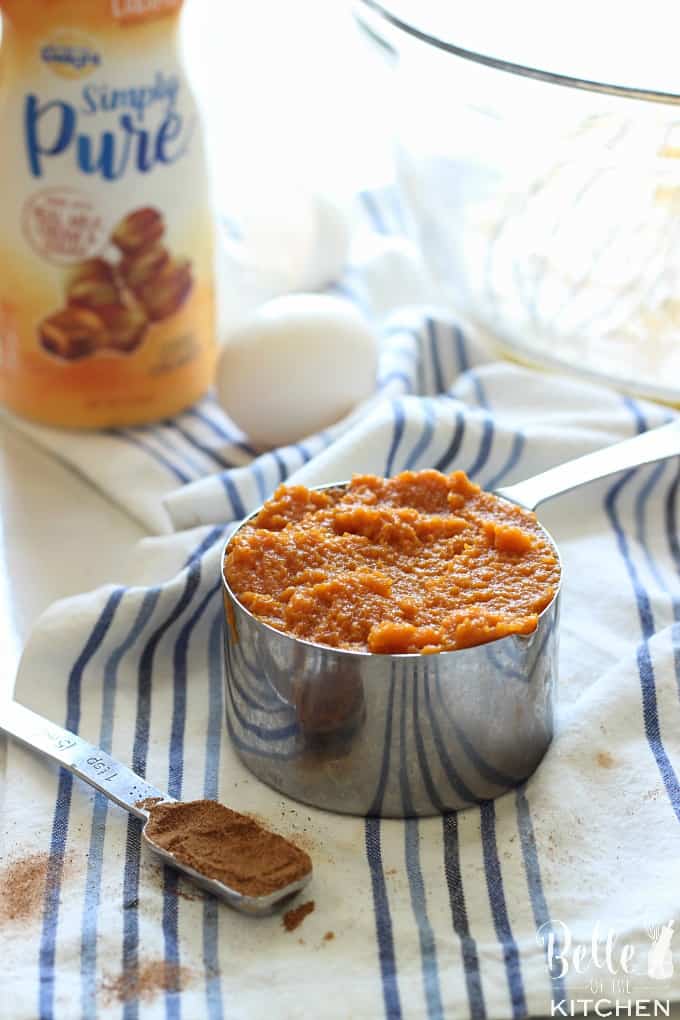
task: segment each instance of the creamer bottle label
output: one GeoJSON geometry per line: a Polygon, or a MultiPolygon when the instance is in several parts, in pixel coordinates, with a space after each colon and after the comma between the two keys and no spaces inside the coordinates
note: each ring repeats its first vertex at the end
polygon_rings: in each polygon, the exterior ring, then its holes
{"type": "Polygon", "coordinates": [[[197,398],[210,382],[214,353],[214,312],[212,228],[199,117],[175,49],[179,2],[169,0],[93,0],[84,24],[77,0],[32,3],[30,17],[22,0],[0,0],[4,23],[0,128],[9,148],[5,177],[8,184],[0,197],[0,378],[3,400],[20,413],[58,424],[97,425],[144,421],[169,414],[197,398]]]}

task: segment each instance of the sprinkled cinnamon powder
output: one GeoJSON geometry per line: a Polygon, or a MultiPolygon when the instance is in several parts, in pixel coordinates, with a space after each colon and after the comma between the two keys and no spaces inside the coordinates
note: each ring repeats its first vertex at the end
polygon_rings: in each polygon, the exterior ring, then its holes
{"type": "Polygon", "coordinates": [[[163,802],[151,805],[144,834],[156,845],[172,853],[179,862],[210,878],[219,880],[232,889],[249,896],[265,896],[307,876],[312,871],[312,863],[308,854],[285,838],[265,828],[251,817],[238,813],[215,801],[199,800],[174,803],[163,802]]]}
{"type": "Polygon", "coordinates": [[[283,915],[282,924],[288,932],[295,930],[304,920],[307,915],[314,911],[315,907],[315,901],[311,900],[304,903],[295,908],[290,909],[283,915]]]}
{"type": "Polygon", "coordinates": [[[143,963],[137,971],[122,973],[116,977],[107,977],[102,981],[101,990],[107,1003],[115,1001],[122,1003],[138,999],[149,1001],[162,991],[173,992],[181,992],[193,975],[192,969],[160,960],[143,963]]]}
{"type": "Polygon", "coordinates": [[[324,934],[323,939],[325,941],[330,941],[334,939],[335,935],[333,931],[328,931],[324,934]]]}
{"type": "MultiPolygon", "coordinates": [[[[48,883],[52,884],[54,879],[49,877],[49,855],[45,852],[38,852],[10,862],[0,873],[0,923],[11,922],[26,922],[38,917],[42,910],[48,883]]],[[[66,858],[59,872],[59,879],[70,864],[70,860],[66,858]]]]}

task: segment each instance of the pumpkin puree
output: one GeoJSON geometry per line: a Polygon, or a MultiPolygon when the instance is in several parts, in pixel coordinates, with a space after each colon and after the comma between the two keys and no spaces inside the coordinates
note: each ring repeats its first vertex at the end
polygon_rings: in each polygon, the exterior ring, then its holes
{"type": "Polygon", "coordinates": [[[312,642],[347,649],[377,653],[433,653],[481,644],[509,634],[529,634],[536,628],[538,615],[551,601],[559,584],[560,569],[556,554],[534,514],[483,491],[460,470],[447,476],[435,470],[407,471],[389,479],[356,474],[348,486],[317,492],[302,486],[280,486],[252,521],[237,532],[228,547],[225,565],[227,582],[240,602],[260,620],[284,632],[312,642]]]}

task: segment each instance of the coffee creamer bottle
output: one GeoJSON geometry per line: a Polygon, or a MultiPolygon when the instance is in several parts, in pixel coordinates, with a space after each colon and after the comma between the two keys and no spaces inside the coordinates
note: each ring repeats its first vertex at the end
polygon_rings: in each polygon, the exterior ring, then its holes
{"type": "Polygon", "coordinates": [[[215,352],[213,237],[200,121],[178,55],[178,23],[182,0],[0,0],[2,35],[0,50],[0,400],[14,412],[39,422],[74,427],[100,427],[147,422],[173,414],[197,399],[212,382],[215,352]]]}

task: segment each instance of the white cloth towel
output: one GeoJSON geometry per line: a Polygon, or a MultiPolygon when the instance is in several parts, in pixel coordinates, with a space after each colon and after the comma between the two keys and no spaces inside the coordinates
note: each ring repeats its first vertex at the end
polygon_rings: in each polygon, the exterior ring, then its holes
{"type": "Polygon", "coordinates": [[[609,389],[496,361],[468,328],[432,310],[410,308],[382,318],[381,397],[365,414],[328,433],[250,461],[246,444],[209,401],[161,427],[79,439],[32,429],[36,438],[70,461],[160,535],[143,540],[129,586],[106,588],[58,603],[41,618],[26,647],[17,682],[17,699],[101,746],[180,798],[216,797],[234,808],[253,813],[310,848],[316,871],[307,895],[317,906],[295,933],[286,932],[279,917],[250,920],[179,884],[140,847],[140,824],[75,780],[14,745],[7,753],[4,863],[44,853],[48,879],[23,921],[2,920],[4,993],[12,1018],[236,1018],[517,1017],[549,1015],[570,1000],[666,1000],[680,997],[680,959],[673,970],[671,920],[680,923],[680,543],[678,527],[679,463],[670,461],[601,482],[546,504],[540,516],[559,544],[565,569],[557,735],[547,756],[526,785],[498,800],[445,817],[401,822],[335,816],[292,802],[253,779],[236,758],[223,724],[220,547],[233,523],[289,476],[314,484],[364,471],[391,473],[408,468],[464,469],[487,488],[509,482],[666,421],[668,409],[622,397],[609,389]],[[153,985],[154,966],[161,960],[181,968],[178,991],[153,985]],[[601,950],[610,928],[616,935],[610,970],[601,950]],[[106,461],[118,450],[115,478],[106,461]],[[629,972],[623,973],[619,956],[625,946],[629,972]],[[549,932],[558,937],[551,963],[549,932]],[[593,938],[601,944],[596,960],[591,960],[593,938]]]}

